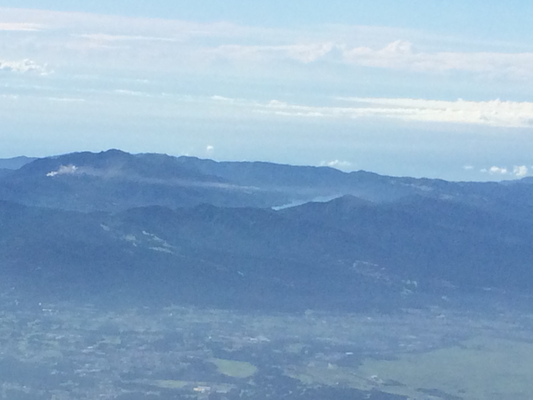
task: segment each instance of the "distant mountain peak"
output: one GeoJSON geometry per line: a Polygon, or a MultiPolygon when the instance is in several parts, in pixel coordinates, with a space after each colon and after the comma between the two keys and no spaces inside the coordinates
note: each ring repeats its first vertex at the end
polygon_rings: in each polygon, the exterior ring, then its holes
{"type": "Polygon", "coordinates": [[[371,206],[375,204],[372,202],[350,194],[348,194],[335,198],[328,202],[330,205],[334,205],[342,207],[350,207],[371,206]]]}
{"type": "Polygon", "coordinates": [[[37,159],[35,158],[23,156],[19,156],[17,157],[10,158],[4,159],[0,159],[0,169],[15,170],[16,170],[33,161],[37,159]]]}

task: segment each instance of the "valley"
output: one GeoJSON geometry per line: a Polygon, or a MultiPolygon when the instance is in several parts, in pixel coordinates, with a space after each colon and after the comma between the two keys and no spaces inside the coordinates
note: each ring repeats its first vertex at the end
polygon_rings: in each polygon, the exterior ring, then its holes
{"type": "Polygon", "coordinates": [[[325,397],[339,399],[366,399],[467,400],[498,399],[512,388],[514,399],[525,399],[532,390],[528,372],[532,366],[533,340],[533,313],[516,312],[494,300],[483,310],[472,311],[467,303],[460,307],[407,309],[387,315],[379,313],[327,313],[308,310],[303,313],[263,313],[177,306],[133,308],[71,303],[43,304],[19,301],[13,293],[3,297],[0,313],[1,324],[0,339],[1,399],[140,399],[317,399],[325,397]]]}
{"type": "Polygon", "coordinates": [[[47,158],[6,160],[0,181],[0,398],[8,400],[169,400],[173,399],[242,400],[472,400],[529,399],[533,390],[529,372],[533,367],[533,312],[531,305],[533,242],[533,186],[528,179],[497,183],[471,183],[381,176],[363,171],[345,173],[330,168],[302,167],[264,163],[219,163],[209,160],[152,154],[135,155],[113,150],[100,153],[76,153],[47,158]]]}

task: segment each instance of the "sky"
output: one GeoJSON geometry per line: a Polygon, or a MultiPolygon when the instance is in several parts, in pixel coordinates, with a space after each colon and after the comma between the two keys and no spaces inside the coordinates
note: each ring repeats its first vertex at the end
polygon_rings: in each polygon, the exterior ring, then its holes
{"type": "Polygon", "coordinates": [[[181,1],[101,0],[2,0],[0,7],[0,158],[24,155],[45,156],[77,151],[100,151],[114,147],[135,153],[154,152],[227,160],[260,160],[301,165],[330,166],[348,171],[367,170],[389,175],[439,178],[454,180],[492,180],[515,179],[533,175],[533,28],[529,16],[533,15],[533,2],[522,0],[499,1],[407,0],[340,1],[188,0],[181,1]]]}

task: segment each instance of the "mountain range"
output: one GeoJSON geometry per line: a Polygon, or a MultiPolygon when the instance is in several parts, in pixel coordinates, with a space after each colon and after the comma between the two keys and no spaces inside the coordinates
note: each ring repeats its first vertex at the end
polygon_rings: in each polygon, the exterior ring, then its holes
{"type": "Polygon", "coordinates": [[[533,186],[530,179],[501,183],[448,182],[440,180],[387,177],[363,171],[348,173],[325,167],[303,167],[254,162],[221,162],[156,154],[133,155],[115,150],[100,153],[76,153],[40,159],[26,159],[19,168],[3,169],[0,178],[0,267],[9,286],[41,296],[134,299],[145,301],[187,302],[199,305],[280,309],[328,308],[353,310],[371,307],[386,309],[448,297],[450,293],[467,293],[492,290],[527,293],[533,284],[533,229],[533,186]]]}

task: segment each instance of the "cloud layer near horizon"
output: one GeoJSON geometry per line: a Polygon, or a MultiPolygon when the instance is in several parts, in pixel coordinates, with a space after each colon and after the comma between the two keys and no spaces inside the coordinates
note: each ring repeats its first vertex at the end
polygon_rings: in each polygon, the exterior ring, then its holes
{"type": "Polygon", "coordinates": [[[427,31],[391,27],[331,25],[288,27],[249,26],[229,21],[204,22],[0,8],[0,112],[6,129],[12,133],[7,141],[25,149],[29,142],[37,149],[56,149],[61,139],[73,149],[113,146],[137,149],[152,148],[152,135],[159,137],[160,149],[166,150],[169,142],[191,154],[271,159],[287,162],[297,159],[340,168],[379,169],[383,173],[425,174],[430,163],[433,176],[442,176],[436,160],[457,169],[458,179],[469,171],[485,179],[512,178],[531,174],[528,145],[533,129],[533,44],[492,42],[427,31]],[[44,126],[56,142],[36,137],[44,126]]]}
{"type": "Polygon", "coordinates": [[[318,62],[335,65],[436,74],[460,72],[491,78],[503,78],[529,81],[533,79],[533,52],[524,51],[516,52],[504,47],[499,51],[482,49],[474,51],[459,50],[458,42],[448,39],[448,46],[443,46],[444,39],[434,41],[428,40],[424,32],[388,28],[357,26],[331,26],[311,27],[294,30],[243,26],[227,22],[205,23],[183,21],[98,15],[69,12],[0,8],[0,32],[18,32],[17,36],[10,37],[10,43],[4,44],[9,53],[18,53],[20,59],[35,58],[29,51],[38,54],[42,63],[71,64],[78,56],[81,62],[89,57],[103,66],[112,55],[118,64],[136,61],[138,68],[152,68],[154,64],[171,69],[188,64],[194,67],[215,67],[228,61],[238,66],[249,68],[271,68],[279,62],[291,61],[303,64],[318,62]],[[31,35],[31,44],[25,34],[31,35]]]}
{"type": "Polygon", "coordinates": [[[220,96],[213,96],[213,100],[230,104],[249,107],[259,113],[290,117],[311,118],[349,119],[366,118],[382,118],[409,121],[442,123],[471,124],[497,127],[520,128],[533,128],[533,102],[515,102],[495,100],[483,102],[467,101],[460,99],[456,101],[440,101],[424,99],[392,98],[338,98],[347,106],[313,106],[289,103],[275,100],[265,103],[225,98],[220,96]]]}
{"type": "Polygon", "coordinates": [[[0,71],[8,72],[25,73],[36,73],[40,75],[47,75],[49,72],[46,65],[40,65],[34,61],[28,59],[12,61],[0,60],[0,71]]]}

